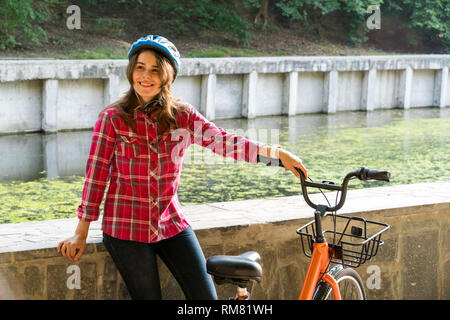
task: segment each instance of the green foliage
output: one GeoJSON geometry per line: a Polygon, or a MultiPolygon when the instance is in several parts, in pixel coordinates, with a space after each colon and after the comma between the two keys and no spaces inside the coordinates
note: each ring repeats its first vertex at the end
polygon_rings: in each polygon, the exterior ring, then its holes
{"type": "Polygon", "coordinates": [[[203,30],[207,30],[228,31],[237,36],[240,42],[245,45],[249,45],[252,35],[250,31],[252,25],[240,17],[231,2],[223,0],[188,0],[184,1],[174,0],[164,0],[162,1],[153,1],[148,4],[153,13],[161,17],[161,21],[166,24],[171,31],[178,34],[193,33],[203,30]]]}
{"type": "Polygon", "coordinates": [[[347,19],[346,24],[349,38],[352,43],[358,44],[366,40],[365,35],[367,31],[365,27],[366,15],[367,8],[371,5],[379,5],[383,0],[357,0],[347,1],[325,0],[279,0],[275,5],[280,8],[282,15],[293,21],[299,20],[307,22],[309,16],[319,13],[321,17],[326,18],[327,15],[336,12],[342,13],[347,19]]]}
{"type": "Polygon", "coordinates": [[[125,22],[119,19],[116,19],[104,17],[99,17],[95,19],[94,18],[94,22],[90,29],[95,32],[99,34],[103,34],[105,35],[112,34],[116,34],[114,35],[119,36],[123,35],[123,31],[125,26],[125,22]]]}
{"type": "MultiPolygon", "coordinates": [[[[48,21],[65,20],[67,7],[73,3],[79,5],[83,11],[83,17],[92,17],[91,31],[103,34],[119,35],[124,28],[124,22],[118,17],[112,19],[98,14],[106,7],[122,8],[128,12],[133,11],[139,20],[157,18],[158,22],[172,32],[181,35],[189,33],[194,34],[206,30],[226,32],[235,37],[244,45],[248,45],[253,36],[251,23],[239,15],[233,1],[221,0],[154,0],[150,1],[136,0],[79,0],[75,1],[63,0],[1,0],[0,13],[0,50],[37,45],[47,41],[46,25],[48,21]]],[[[339,17],[341,26],[345,26],[349,41],[355,44],[363,43],[367,38],[368,29],[365,22],[368,17],[367,8],[372,5],[381,6],[381,18],[387,15],[402,16],[407,21],[409,26],[417,30],[433,42],[450,46],[450,0],[271,0],[270,10],[278,10],[278,15],[290,22],[298,21],[308,25],[323,25],[329,28],[328,17],[339,17]]],[[[257,9],[261,7],[261,0],[243,0],[244,7],[257,9]]]]}
{"type": "Polygon", "coordinates": [[[308,11],[319,10],[322,15],[325,15],[334,11],[338,10],[340,7],[340,3],[335,0],[280,0],[275,5],[281,9],[282,15],[287,17],[291,20],[307,20],[308,15],[308,11]]]}
{"type": "MultiPolygon", "coordinates": [[[[406,17],[409,22],[410,27],[420,29],[420,31],[437,41],[441,41],[445,44],[450,44],[450,0],[350,0],[274,0],[275,6],[279,8],[282,16],[286,17],[290,21],[301,21],[307,23],[312,23],[312,16],[320,15],[320,17],[326,19],[328,15],[335,13],[340,13],[346,18],[343,22],[346,27],[350,41],[355,44],[359,44],[363,42],[367,39],[366,34],[368,30],[365,25],[367,17],[367,8],[372,5],[380,6],[382,15],[398,14],[406,17]]],[[[259,8],[261,3],[257,0],[244,0],[245,7],[250,7],[259,8]]]]}
{"type": "Polygon", "coordinates": [[[42,9],[41,4],[37,9],[37,14],[34,9],[32,0],[4,0],[0,8],[0,50],[4,50],[8,48],[12,48],[22,44],[17,37],[17,33],[23,34],[24,38],[36,44],[39,44],[41,40],[47,40],[45,31],[41,27],[36,25],[37,22],[41,22],[47,18],[47,11],[38,9],[42,9]]]}
{"type": "Polygon", "coordinates": [[[409,0],[386,0],[382,11],[389,12],[394,12],[407,18],[410,22],[410,26],[421,30],[435,40],[441,39],[444,44],[450,45],[450,0],[423,0],[419,1],[409,0]]]}

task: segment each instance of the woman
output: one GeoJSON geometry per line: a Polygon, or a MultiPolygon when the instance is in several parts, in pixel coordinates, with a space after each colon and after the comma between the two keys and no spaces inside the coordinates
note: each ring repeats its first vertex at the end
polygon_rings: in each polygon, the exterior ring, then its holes
{"type": "Polygon", "coordinates": [[[286,170],[290,170],[299,178],[299,174],[293,167],[300,168],[306,175],[306,171],[299,158],[284,150],[228,133],[207,120],[193,106],[171,98],[171,86],[179,71],[180,57],[176,47],[166,39],[160,36],[149,35],[135,41],[128,54],[129,62],[126,73],[131,87],[123,98],[104,109],[94,127],[90,154],[87,162],[86,177],[81,204],[78,208],[79,223],[73,236],[59,243],[56,250],[72,262],[79,262],[84,250],[90,222],[99,219],[99,209],[108,180],[109,186],[106,196],[102,223],[103,241],[122,277],[133,299],[162,299],[156,259],[156,255],[160,256],[180,285],[187,299],[218,299],[211,277],[206,272],[205,258],[195,235],[185,217],[177,196],[177,190],[184,152],[191,143],[197,143],[220,155],[254,163],[258,154],[281,160],[286,170]]]}

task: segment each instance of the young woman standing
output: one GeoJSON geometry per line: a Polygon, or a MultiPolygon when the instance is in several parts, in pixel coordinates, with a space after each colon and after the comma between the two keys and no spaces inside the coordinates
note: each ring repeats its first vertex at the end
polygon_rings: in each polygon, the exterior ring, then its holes
{"type": "Polygon", "coordinates": [[[72,262],[79,262],[84,250],[90,222],[99,219],[99,209],[108,181],[109,185],[106,195],[102,222],[103,240],[133,299],[162,299],[156,256],[160,256],[178,282],[187,299],[218,299],[213,282],[206,270],[206,261],[195,234],[184,215],[177,194],[184,152],[192,142],[208,148],[217,154],[255,164],[258,155],[280,159],[286,169],[300,177],[294,167],[300,168],[307,175],[300,159],[284,149],[271,146],[228,133],[203,117],[193,106],[172,97],[171,87],[177,76],[180,66],[180,56],[175,46],[165,38],[157,35],[148,35],[137,40],[132,46],[128,54],[129,62],[126,73],[131,87],[122,98],[102,111],[94,127],[91,148],[87,163],[86,175],[81,204],[78,208],[79,223],[73,236],[58,243],[57,251],[72,262]]]}

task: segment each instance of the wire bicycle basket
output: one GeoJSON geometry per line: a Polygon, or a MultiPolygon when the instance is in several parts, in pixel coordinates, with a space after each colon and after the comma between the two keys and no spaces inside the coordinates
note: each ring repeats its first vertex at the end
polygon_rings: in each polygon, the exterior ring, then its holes
{"type": "MultiPolygon", "coordinates": [[[[377,254],[379,246],[383,244],[380,236],[391,227],[387,224],[368,220],[359,217],[340,215],[330,215],[326,217],[333,219],[333,223],[331,229],[324,225],[322,234],[328,241],[331,262],[355,268],[369,260],[377,254]]],[[[312,256],[314,239],[317,237],[316,231],[315,220],[313,220],[301,227],[296,232],[300,235],[303,252],[309,258],[312,256]]]]}

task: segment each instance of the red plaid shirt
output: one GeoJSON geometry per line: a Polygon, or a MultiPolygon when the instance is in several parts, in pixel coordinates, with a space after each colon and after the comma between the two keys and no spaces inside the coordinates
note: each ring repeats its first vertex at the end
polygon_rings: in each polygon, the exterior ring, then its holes
{"type": "Polygon", "coordinates": [[[255,164],[260,143],[237,135],[228,133],[207,120],[192,105],[187,105],[187,112],[177,112],[177,122],[182,128],[161,133],[161,129],[145,114],[140,110],[135,111],[136,130],[132,131],[120,117],[116,108],[110,108],[102,112],[94,127],[91,148],[87,163],[86,175],[81,204],[78,208],[78,218],[85,221],[93,221],[99,219],[99,209],[109,178],[109,187],[105,198],[102,228],[104,232],[119,239],[143,242],[155,242],[172,237],[186,229],[189,225],[177,196],[177,190],[181,172],[183,156],[190,144],[194,143],[208,148],[216,154],[255,164]]]}

